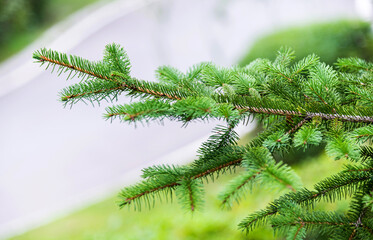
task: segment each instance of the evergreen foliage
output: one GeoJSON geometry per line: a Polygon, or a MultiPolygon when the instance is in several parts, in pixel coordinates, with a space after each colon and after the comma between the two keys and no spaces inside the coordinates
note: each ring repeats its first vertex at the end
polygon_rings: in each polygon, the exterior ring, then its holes
{"type": "Polygon", "coordinates": [[[315,54],[294,63],[295,54],[290,48],[282,48],[274,61],[258,59],[243,67],[223,68],[210,63],[202,63],[194,66],[184,73],[170,66],[160,67],[157,71],[158,82],[139,80],[130,75],[130,62],[123,48],[115,44],[106,46],[103,61],[95,62],[45,49],[35,52],[33,57],[40,63],[57,69],[58,74],[68,71],[68,76],[77,75],[82,81],[63,90],[60,94],[62,102],[72,105],[79,101],[98,102],[104,100],[115,101],[120,94],[126,94],[139,100],[128,104],[108,107],[104,116],[108,119],[118,118],[122,121],[132,123],[168,119],[186,124],[191,121],[215,119],[224,120],[226,125],[216,127],[211,136],[200,148],[194,162],[187,166],[161,165],[144,169],[141,182],[123,189],[120,194],[120,206],[131,206],[138,210],[145,206],[152,207],[156,198],[177,199],[184,208],[194,211],[203,207],[203,184],[237,168],[243,169],[242,173],[230,182],[224,192],[219,196],[223,207],[229,207],[242,198],[254,187],[260,186],[287,192],[264,209],[251,214],[239,224],[240,228],[249,232],[260,225],[271,224],[277,234],[286,235],[288,239],[304,239],[309,231],[318,231],[335,239],[373,239],[372,203],[373,177],[373,149],[371,145],[373,114],[371,106],[373,64],[357,58],[339,59],[334,67],[321,62],[315,54]],[[274,155],[294,148],[307,149],[310,145],[326,144],[326,152],[335,159],[346,159],[351,162],[342,171],[319,182],[311,189],[303,188],[300,177],[288,165],[275,159],[274,155]],[[263,123],[264,129],[250,143],[243,146],[237,144],[238,137],[234,130],[239,122],[246,123],[254,118],[263,123]],[[335,202],[342,199],[351,199],[350,210],[346,213],[317,211],[313,208],[320,201],[335,202]]]}

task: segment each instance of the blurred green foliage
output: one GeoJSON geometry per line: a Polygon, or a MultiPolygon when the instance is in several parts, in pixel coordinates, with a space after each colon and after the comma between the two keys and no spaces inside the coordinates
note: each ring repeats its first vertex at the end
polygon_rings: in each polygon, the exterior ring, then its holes
{"type": "Polygon", "coordinates": [[[314,24],[306,26],[297,27],[281,30],[258,39],[252,46],[246,55],[242,59],[239,64],[243,66],[258,58],[267,58],[273,61],[280,46],[287,46],[293,48],[296,53],[297,61],[308,55],[314,53],[319,56],[321,60],[329,64],[333,64],[339,57],[350,57],[354,56],[369,60],[373,60],[373,39],[370,24],[368,23],[356,20],[340,20],[335,22],[314,24]]]}
{"type": "Polygon", "coordinates": [[[0,44],[3,44],[4,42],[11,41],[13,35],[23,31],[26,31],[44,23],[47,18],[47,11],[48,0],[0,0],[0,44]]]}
{"type": "Polygon", "coordinates": [[[99,1],[97,0],[28,0],[0,0],[0,61],[4,60],[23,48],[29,44],[39,36],[46,29],[75,11],[87,5],[99,1]]]}

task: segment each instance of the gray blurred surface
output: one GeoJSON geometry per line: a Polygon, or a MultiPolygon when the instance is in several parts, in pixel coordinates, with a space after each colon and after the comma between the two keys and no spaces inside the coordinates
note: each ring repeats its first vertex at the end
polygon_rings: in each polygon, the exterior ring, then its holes
{"type": "MultiPolygon", "coordinates": [[[[155,164],[165,155],[207,135],[216,124],[191,124],[186,128],[182,128],[180,123],[165,122],[164,126],[153,123],[149,127],[138,125],[136,129],[132,126],[115,121],[111,123],[103,120],[104,106],[87,106],[82,103],[76,105],[70,110],[57,101],[57,92],[62,88],[76,81],[65,82],[63,78],[42,70],[36,64],[32,64],[31,54],[32,50],[28,49],[6,65],[6,71],[27,63],[32,70],[41,72],[19,87],[0,97],[0,236],[17,230],[35,226],[67,210],[104,196],[118,187],[129,183],[122,181],[129,172],[142,166],[155,164]]],[[[94,60],[101,59],[105,44],[113,42],[121,44],[127,51],[132,63],[132,75],[141,79],[154,79],[154,70],[160,65],[172,65],[184,71],[193,64],[203,61],[211,61],[227,66],[233,64],[241,57],[256,38],[264,33],[289,25],[298,25],[308,22],[355,16],[353,1],[343,0],[292,1],[246,0],[219,1],[209,0],[172,1],[162,0],[145,4],[142,8],[126,13],[104,26],[91,25],[91,34],[78,41],[68,52],[94,60]]],[[[20,71],[12,74],[13,81],[27,77],[27,73],[20,71]]],[[[73,35],[65,41],[73,40],[79,36],[73,35]]],[[[191,153],[180,153],[181,159],[191,153]]],[[[0,84],[10,79],[0,78],[0,84]]],[[[86,11],[81,17],[90,16],[86,11]]]]}

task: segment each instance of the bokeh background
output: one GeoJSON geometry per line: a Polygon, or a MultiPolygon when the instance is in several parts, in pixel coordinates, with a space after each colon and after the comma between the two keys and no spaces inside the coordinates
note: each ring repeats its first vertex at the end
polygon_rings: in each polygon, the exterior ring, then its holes
{"type": "MultiPolygon", "coordinates": [[[[205,211],[193,214],[187,213],[174,203],[156,204],[155,209],[136,212],[117,208],[115,195],[122,187],[138,180],[141,168],[158,163],[186,163],[192,160],[199,145],[208,135],[217,122],[189,124],[186,129],[179,123],[165,121],[163,125],[154,124],[135,126],[105,121],[101,118],[107,103],[94,107],[80,103],[70,109],[57,101],[58,91],[70,83],[33,63],[32,56],[33,51],[46,47],[95,60],[100,60],[105,45],[114,42],[121,44],[127,51],[132,63],[132,76],[153,81],[157,66],[170,65],[185,71],[195,63],[208,60],[224,66],[245,65],[258,57],[273,59],[280,46],[291,46],[299,59],[312,53],[318,54],[322,61],[332,64],[338,57],[357,56],[371,61],[373,52],[372,21],[372,0],[202,0],[23,0],[0,0],[0,209],[0,239],[275,239],[271,229],[260,229],[249,235],[237,230],[237,223],[251,212],[261,208],[282,193],[264,189],[247,194],[246,200],[229,211],[221,209],[216,196],[232,176],[227,176],[207,186],[205,211]]],[[[281,158],[296,169],[306,187],[312,187],[315,182],[340,169],[343,163],[329,160],[320,148],[305,152],[294,152],[281,158]]],[[[239,128],[243,143],[249,140],[260,127],[253,123],[239,128]]],[[[347,205],[343,203],[338,205],[324,204],[319,207],[343,211],[347,205]]],[[[327,236],[310,234],[307,239],[323,239],[327,236]]],[[[126,97],[119,101],[130,101],[126,97]]]]}

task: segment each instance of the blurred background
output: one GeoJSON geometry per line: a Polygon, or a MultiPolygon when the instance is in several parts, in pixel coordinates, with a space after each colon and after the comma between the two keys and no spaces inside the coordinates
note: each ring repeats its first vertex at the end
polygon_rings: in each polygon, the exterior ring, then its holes
{"type": "MultiPolygon", "coordinates": [[[[258,57],[273,59],[281,46],[291,46],[296,52],[297,60],[314,52],[330,65],[339,57],[357,56],[371,61],[373,52],[372,21],[372,0],[191,0],[0,0],[0,209],[0,239],[275,239],[271,229],[264,228],[247,235],[237,230],[237,223],[251,212],[262,208],[281,193],[264,190],[248,193],[246,200],[229,211],[220,209],[216,196],[232,176],[227,176],[207,186],[205,211],[191,215],[173,203],[156,204],[155,209],[138,212],[117,209],[116,195],[122,187],[137,181],[142,167],[160,163],[186,163],[192,161],[197,149],[218,122],[189,124],[185,129],[181,123],[165,121],[164,125],[153,124],[136,126],[104,121],[102,117],[106,103],[94,107],[80,103],[67,109],[58,100],[58,91],[75,81],[68,82],[33,63],[32,53],[44,46],[93,60],[100,60],[105,45],[114,42],[121,44],[127,51],[132,63],[132,75],[141,79],[154,80],[154,70],[161,65],[171,65],[185,71],[195,63],[208,60],[224,66],[245,65],[258,57]]],[[[343,162],[330,161],[320,148],[304,153],[293,152],[282,159],[291,164],[308,187],[330,174],[340,170],[343,162]]],[[[239,128],[243,143],[249,141],[257,129],[253,123],[239,128]]],[[[319,207],[340,211],[346,210],[347,203],[338,204],[323,204],[319,207]]],[[[307,239],[322,239],[326,236],[310,234],[307,239]]],[[[124,97],[120,101],[130,101],[124,97]]]]}

